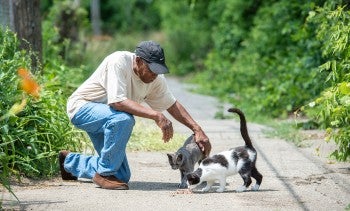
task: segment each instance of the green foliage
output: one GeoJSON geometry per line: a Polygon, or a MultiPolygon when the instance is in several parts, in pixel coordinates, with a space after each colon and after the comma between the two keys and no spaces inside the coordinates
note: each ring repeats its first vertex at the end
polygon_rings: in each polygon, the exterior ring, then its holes
{"type": "MultiPolygon", "coordinates": [[[[88,28],[88,13],[84,8],[75,6],[70,0],[61,1],[55,0],[53,5],[50,7],[48,11],[45,11],[45,18],[43,22],[43,35],[44,45],[51,47],[47,48],[43,47],[45,53],[55,53],[55,55],[61,57],[67,65],[74,66],[80,65],[84,62],[85,56],[85,35],[88,28]]],[[[50,57],[46,57],[47,59],[50,57]]]]}
{"type": "Polygon", "coordinates": [[[326,80],[331,82],[332,86],[323,91],[321,95],[314,101],[310,103],[306,108],[307,113],[317,121],[322,127],[327,128],[327,141],[333,139],[339,148],[332,154],[336,159],[346,161],[350,155],[350,71],[350,43],[349,39],[350,29],[350,12],[343,6],[335,6],[331,4],[327,4],[323,7],[318,9],[310,14],[308,20],[317,25],[317,34],[316,38],[322,42],[322,56],[326,59],[325,63],[319,66],[319,71],[328,73],[326,80]]]}
{"type": "MultiPolygon", "coordinates": [[[[160,0],[117,0],[119,1],[111,0],[100,1],[100,7],[101,21],[103,34],[107,34],[112,35],[116,33],[125,33],[144,32],[158,30],[160,26],[160,16],[157,5],[160,0]]],[[[41,0],[41,13],[47,18],[53,18],[57,20],[56,18],[48,13],[54,6],[57,13],[59,8],[62,9],[65,7],[67,12],[69,11],[78,12],[78,16],[74,17],[84,17],[83,21],[85,25],[85,17],[87,12],[90,12],[91,1],[79,1],[81,6],[77,7],[74,3],[78,1],[68,0],[61,1],[59,0],[41,0]]],[[[77,20],[57,19],[62,22],[71,22],[77,20]]],[[[90,29],[86,24],[84,29],[90,29]]],[[[80,20],[79,25],[82,23],[80,20]]]]}
{"type": "MultiPolygon", "coordinates": [[[[17,100],[21,93],[17,88],[18,80],[16,76],[17,68],[22,67],[30,66],[31,62],[30,57],[26,55],[24,51],[18,51],[19,41],[9,29],[3,30],[0,27],[0,71],[0,81],[1,85],[0,90],[0,117],[5,115],[11,107],[17,100]]],[[[15,156],[14,154],[9,154],[7,148],[15,148],[13,142],[7,142],[7,143],[3,140],[3,136],[9,129],[9,125],[2,122],[0,122],[0,183],[14,195],[11,190],[9,177],[12,172],[12,166],[14,162],[15,156]]],[[[15,124],[15,122],[11,121],[11,124],[15,124]]],[[[0,203],[1,206],[1,200],[0,203]]]]}
{"type": "Polygon", "coordinates": [[[216,40],[220,40],[220,37],[226,37],[223,43],[218,45],[208,56],[206,62],[206,71],[200,74],[198,80],[205,85],[206,90],[210,90],[214,94],[222,97],[241,107],[250,107],[250,113],[266,113],[275,117],[293,111],[302,106],[304,102],[322,90],[323,84],[317,83],[325,74],[319,74],[316,68],[320,63],[318,47],[319,43],[312,41],[306,43],[305,39],[314,36],[304,23],[307,13],[314,5],[310,4],[301,5],[299,1],[291,1],[265,2],[257,6],[254,1],[236,1],[241,3],[241,7],[225,7],[232,10],[226,14],[239,14],[236,18],[226,19],[226,24],[222,23],[222,28],[232,28],[230,39],[224,34],[218,33],[216,40]],[[234,24],[238,22],[244,22],[245,13],[255,17],[247,18],[246,24],[234,24]],[[223,51],[223,45],[232,51],[223,51]],[[217,62],[221,58],[228,58],[223,62],[217,62]]]}
{"type": "Polygon", "coordinates": [[[19,94],[20,96],[21,91],[17,89],[18,78],[16,76],[18,67],[29,67],[31,61],[29,56],[23,51],[18,51],[19,41],[17,38],[11,31],[7,29],[8,30],[0,30],[0,41],[1,45],[0,58],[0,71],[1,69],[0,76],[1,85],[0,94],[1,95],[0,102],[0,116],[4,115],[18,99],[19,94]]]}
{"type": "MultiPolygon", "coordinates": [[[[66,83],[66,78],[60,77],[68,72],[68,68],[63,66],[58,67],[54,65],[53,59],[50,59],[51,63],[44,66],[58,69],[49,69],[43,74],[38,71],[36,77],[41,86],[40,99],[35,99],[27,98],[27,104],[21,112],[15,116],[13,115],[1,120],[0,135],[0,144],[1,178],[9,178],[10,175],[22,175],[35,178],[55,175],[58,171],[57,158],[58,151],[62,149],[81,150],[85,147],[85,137],[82,133],[75,130],[69,122],[65,111],[67,94],[65,87],[61,85],[66,83]]],[[[31,61],[28,53],[19,49],[17,37],[11,32],[0,30],[0,39],[1,45],[0,52],[1,64],[0,62],[1,75],[0,80],[2,85],[0,89],[1,96],[0,105],[2,117],[15,103],[20,101],[22,97],[22,92],[18,87],[19,80],[17,74],[18,67],[30,67],[31,61]]],[[[5,184],[4,179],[0,183],[5,184]]]]}
{"type": "Polygon", "coordinates": [[[202,59],[211,45],[210,38],[210,29],[208,23],[211,20],[207,16],[207,12],[210,1],[200,0],[202,1],[179,1],[165,0],[159,4],[162,20],[162,28],[167,38],[165,46],[168,62],[172,73],[182,75],[203,67],[202,63],[203,63],[202,59]]]}
{"type": "MultiPolygon", "coordinates": [[[[138,31],[142,31],[158,29],[160,25],[159,13],[155,5],[154,1],[150,0],[120,0],[116,1],[112,0],[101,1],[101,18],[103,23],[102,28],[104,32],[109,34],[120,33],[128,33],[138,31]]],[[[87,7],[90,5],[86,5],[87,7]]]]}
{"type": "Polygon", "coordinates": [[[47,15],[42,24],[43,38],[43,56],[44,76],[50,81],[54,81],[59,80],[58,83],[61,89],[63,90],[66,97],[70,95],[84,79],[88,77],[90,73],[85,63],[90,60],[86,55],[86,50],[83,38],[79,38],[86,32],[82,28],[87,26],[86,13],[85,9],[73,7],[70,1],[54,1],[54,5],[50,7],[47,15]],[[74,20],[69,20],[77,22],[77,26],[75,26],[75,35],[62,37],[58,25],[66,25],[60,23],[60,13],[72,13],[74,20]]]}
{"type": "Polygon", "coordinates": [[[349,97],[346,90],[349,85],[349,17],[347,1],[338,0],[334,1],[328,0],[304,1],[293,0],[265,1],[254,0],[184,1],[164,1],[160,7],[163,19],[162,26],[166,33],[170,47],[171,64],[177,73],[187,73],[193,69],[200,70],[193,81],[200,84],[200,92],[211,94],[230,102],[236,106],[244,108],[250,116],[286,117],[293,112],[297,111],[311,100],[316,98],[314,107],[308,110],[308,114],[317,121],[317,124],[329,129],[329,139],[334,139],[340,148],[333,154],[340,160],[345,160],[349,153],[349,118],[349,97]],[[200,59],[205,54],[205,60],[200,59]]]}

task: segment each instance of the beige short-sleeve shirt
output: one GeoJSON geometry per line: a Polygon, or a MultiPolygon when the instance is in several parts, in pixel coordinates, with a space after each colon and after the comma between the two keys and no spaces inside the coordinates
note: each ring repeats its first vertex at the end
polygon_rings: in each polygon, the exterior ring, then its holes
{"type": "Polygon", "coordinates": [[[124,101],[125,99],[129,99],[139,103],[145,102],[153,109],[159,111],[163,111],[167,109],[175,103],[176,99],[170,91],[167,85],[164,75],[159,75],[152,83],[145,83],[133,72],[133,62],[136,54],[126,51],[118,51],[107,56],[92,75],[68,98],[67,107],[67,114],[71,120],[82,106],[89,102],[96,102],[108,104],[124,101]]]}

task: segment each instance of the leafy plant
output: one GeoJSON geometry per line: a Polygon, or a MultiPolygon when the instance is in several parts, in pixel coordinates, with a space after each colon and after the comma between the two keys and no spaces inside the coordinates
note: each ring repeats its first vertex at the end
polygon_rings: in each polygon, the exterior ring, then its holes
{"type": "MultiPolygon", "coordinates": [[[[328,129],[329,139],[334,139],[339,148],[333,155],[340,160],[345,160],[349,153],[349,107],[348,103],[349,69],[349,7],[347,1],[337,0],[322,0],[301,2],[296,0],[261,1],[224,0],[223,1],[212,1],[206,4],[201,1],[178,1],[174,3],[165,2],[163,6],[171,4],[171,8],[180,12],[170,17],[163,23],[170,23],[164,26],[168,36],[181,32],[181,43],[171,38],[177,52],[176,61],[180,61],[185,64],[189,61],[193,65],[197,60],[192,58],[188,52],[194,51],[186,39],[196,40],[197,48],[201,49],[201,40],[206,37],[208,32],[212,34],[211,40],[213,44],[204,50],[206,56],[204,66],[199,66],[200,70],[193,81],[200,84],[200,92],[210,94],[230,102],[236,106],[243,107],[250,116],[286,117],[293,112],[297,111],[312,99],[316,99],[313,108],[307,110],[309,115],[316,124],[328,129]],[[200,30],[199,34],[187,29],[185,23],[190,20],[192,29],[199,23],[205,30],[200,30]],[[202,5],[202,10],[195,12],[190,11],[198,5],[202,5]],[[187,55],[180,52],[181,47],[186,48],[187,55]],[[193,18],[196,14],[201,16],[200,20],[193,18]],[[206,19],[206,25],[201,22],[206,19]],[[212,21],[214,16],[217,21],[212,21]],[[181,18],[177,19],[179,13],[181,18]]],[[[177,65],[180,71],[194,67],[177,65]]]]}
{"type": "Polygon", "coordinates": [[[320,63],[320,43],[311,39],[314,35],[309,26],[304,24],[304,19],[308,16],[306,11],[313,8],[314,4],[302,3],[295,1],[262,2],[258,4],[248,1],[244,2],[238,1],[243,5],[239,7],[225,7],[232,10],[230,14],[235,14],[239,16],[226,20],[226,24],[222,23],[221,27],[228,31],[231,27],[231,35],[217,33],[216,40],[226,39],[222,45],[218,45],[208,56],[206,62],[206,71],[199,74],[198,81],[203,84],[206,91],[223,98],[241,107],[248,107],[249,113],[260,114],[265,113],[272,117],[285,116],[302,106],[304,102],[323,90],[324,84],[317,83],[327,74],[319,74],[317,67],[320,63]],[[244,20],[247,24],[235,24],[244,20]],[[251,15],[245,20],[247,14],[251,15]],[[221,62],[217,62],[221,59],[225,60],[221,62]],[[223,44],[227,50],[224,51],[223,44]]]}
{"type": "MultiPolygon", "coordinates": [[[[14,148],[13,142],[5,141],[3,136],[8,132],[10,127],[9,124],[3,124],[4,120],[11,116],[12,113],[19,113],[13,110],[19,111],[21,109],[14,109],[14,105],[20,100],[21,96],[21,91],[17,89],[17,86],[12,85],[18,83],[18,79],[16,76],[17,68],[20,66],[25,66],[30,65],[30,57],[23,52],[16,50],[19,44],[19,40],[13,34],[10,30],[6,29],[7,30],[0,30],[0,41],[1,45],[0,50],[0,70],[1,68],[0,79],[1,84],[0,93],[1,96],[0,101],[0,119],[1,124],[0,129],[0,172],[0,183],[7,189],[12,193],[9,177],[13,170],[10,164],[12,164],[15,157],[14,155],[8,153],[8,148],[14,148]]],[[[22,106],[26,103],[23,101],[24,103],[17,104],[22,106]]],[[[13,120],[8,123],[14,124],[13,119],[8,120],[13,120]]]]}
{"type": "Polygon", "coordinates": [[[165,47],[168,60],[167,62],[170,66],[171,72],[179,75],[183,75],[194,71],[203,67],[203,59],[207,51],[211,47],[210,36],[210,24],[211,20],[207,13],[211,1],[180,1],[164,0],[158,5],[162,19],[162,29],[166,36],[166,42],[165,47]]]}
{"type": "Polygon", "coordinates": [[[350,41],[348,40],[350,31],[350,13],[345,6],[336,6],[329,3],[309,15],[309,21],[318,25],[317,30],[317,39],[323,40],[322,54],[326,61],[324,64],[320,65],[319,70],[322,72],[327,72],[328,76],[326,80],[331,82],[332,86],[323,91],[320,96],[306,106],[307,113],[317,121],[322,127],[327,129],[326,141],[334,140],[338,147],[332,154],[336,159],[344,161],[350,157],[350,82],[350,41]]]}
{"type": "Polygon", "coordinates": [[[0,29],[0,42],[2,43],[0,53],[1,62],[0,65],[1,72],[0,76],[1,84],[0,92],[2,96],[0,102],[1,114],[0,141],[1,172],[2,184],[7,185],[11,175],[32,177],[36,178],[41,177],[46,177],[54,175],[58,172],[57,158],[57,154],[59,150],[68,148],[74,150],[81,150],[85,145],[85,135],[74,129],[72,125],[68,124],[69,121],[65,111],[66,93],[64,90],[65,86],[61,86],[65,80],[59,76],[69,69],[62,66],[54,71],[49,69],[44,76],[39,70],[33,77],[42,85],[39,93],[30,73],[25,69],[32,63],[27,52],[19,49],[19,43],[17,37],[9,30],[4,31],[0,29]],[[35,97],[31,98],[22,97],[22,89],[35,97]],[[19,87],[20,75],[23,81],[19,87]],[[53,74],[56,72],[61,72],[58,74],[53,74]]]}

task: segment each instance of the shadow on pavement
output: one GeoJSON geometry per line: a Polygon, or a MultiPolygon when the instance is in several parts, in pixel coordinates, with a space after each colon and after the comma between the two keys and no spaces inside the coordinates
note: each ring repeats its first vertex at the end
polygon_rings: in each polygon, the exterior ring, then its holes
{"type": "MultiPolygon", "coordinates": [[[[49,208],[52,204],[63,204],[67,202],[65,201],[51,201],[43,200],[37,201],[39,200],[31,201],[16,201],[5,200],[3,203],[2,208],[5,210],[29,210],[28,206],[29,207],[30,207],[34,205],[39,209],[41,210],[45,210],[49,208]]],[[[0,210],[2,210],[1,207],[0,210]]]]}
{"type": "Polygon", "coordinates": [[[132,181],[128,183],[130,190],[134,190],[149,191],[157,191],[172,190],[176,190],[177,188],[178,183],[157,182],[152,182],[138,181],[132,181]]]}

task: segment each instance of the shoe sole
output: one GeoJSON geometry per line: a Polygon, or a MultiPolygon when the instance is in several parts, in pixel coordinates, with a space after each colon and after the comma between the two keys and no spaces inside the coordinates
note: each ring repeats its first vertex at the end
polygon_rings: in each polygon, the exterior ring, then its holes
{"type": "Polygon", "coordinates": [[[98,187],[102,189],[113,190],[129,190],[129,187],[126,185],[122,185],[118,187],[110,188],[103,187],[95,182],[96,181],[92,180],[94,184],[98,186],[98,187]]]}

